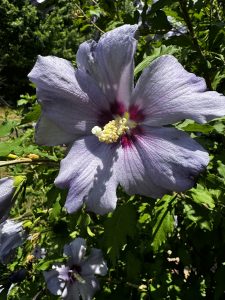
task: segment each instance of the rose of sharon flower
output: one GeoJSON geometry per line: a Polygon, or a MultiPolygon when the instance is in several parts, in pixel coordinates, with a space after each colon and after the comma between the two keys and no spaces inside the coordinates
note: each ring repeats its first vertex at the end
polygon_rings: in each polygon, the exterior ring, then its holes
{"type": "Polygon", "coordinates": [[[26,234],[22,226],[22,222],[17,222],[8,219],[4,222],[0,224],[0,262],[4,264],[7,264],[10,260],[14,253],[14,250],[21,245],[24,241],[26,237],[26,234]]]}
{"type": "Polygon", "coordinates": [[[86,244],[83,238],[77,238],[69,244],[64,246],[64,254],[69,257],[67,265],[62,265],[62,264],[53,266],[53,270],[44,272],[44,276],[47,283],[48,288],[52,294],[56,295],[60,295],[62,299],[71,300],[79,300],[81,295],[82,300],[90,300],[99,288],[99,284],[98,280],[94,275],[96,274],[104,276],[107,272],[107,268],[106,264],[103,259],[101,250],[92,248],[89,256],[85,257],[86,248],[86,244]]]}
{"type": "Polygon", "coordinates": [[[162,56],[154,61],[151,65],[144,70],[135,87],[133,78],[134,66],[133,60],[136,44],[135,34],[137,26],[124,25],[103,35],[98,42],[88,41],[81,44],[77,54],[77,61],[78,69],[74,69],[70,62],[53,56],[39,57],[29,77],[37,86],[37,92],[38,100],[42,108],[42,114],[36,128],[36,143],[46,145],[70,144],[69,152],[61,162],[60,171],[54,183],[61,188],[70,188],[65,206],[69,213],[76,211],[85,203],[88,210],[101,214],[106,213],[115,209],[117,199],[116,192],[119,183],[128,194],[139,194],[156,198],[173,191],[182,192],[194,186],[196,176],[205,169],[209,161],[208,153],[195,141],[185,133],[167,125],[187,118],[203,123],[220,116],[225,115],[225,97],[213,91],[208,91],[204,80],[185,70],[175,57],[168,55],[162,56]]]}

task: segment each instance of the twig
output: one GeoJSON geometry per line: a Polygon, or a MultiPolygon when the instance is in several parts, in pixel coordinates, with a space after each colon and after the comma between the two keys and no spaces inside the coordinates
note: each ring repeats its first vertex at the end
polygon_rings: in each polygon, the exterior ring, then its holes
{"type": "Polygon", "coordinates": [[[19,164],[27,163],[32,164],[39,164],[43,163],[55,165],[58,165],[59,163],[54,161],[37,159],[33,160],[29,158],[19,158],[21,159],[17,159],[9,161],[0,161],[0,167],[5,166],[19,164]]]}
{"type": "Polygon", "coordinates": [[[190,35],[192,39],[193,45],[200,58],[203,63],[204,67],[204,75],[206,82],[207,85],[209,89],[212,89],[211,81],[210,79],[209,72],[207,64],[207,61],[202,51],[195,34],[192,24],[192,22],[189,15],[186,4],[186,0],[179,0],[180,5],[184,20],[188,28],[190,35]]]}
{"type": "Polygon", "coordinates": [[[105,32],[100,28],[87,16],[83,10],[79,5],[75,3],[75,5],[80,11],[85,18],[98,30],[102,33],[104,34],[105,32]]]}

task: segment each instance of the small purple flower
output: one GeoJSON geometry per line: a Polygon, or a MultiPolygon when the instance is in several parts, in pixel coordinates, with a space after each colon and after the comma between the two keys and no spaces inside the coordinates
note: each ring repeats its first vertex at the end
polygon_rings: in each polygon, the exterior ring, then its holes
{"type": "Polygon", "coordinates": [[[21,245],[24,241],[26,237],[26,233],[23,229],[22,224],[21,222],[15,222],[12,220],[10,220],[9,219],[4,222],[0,224],[0,259],[1,263],[6,264],[10,261],[14,253],[15,249],[21,245]]]}
{"type": "Polygon", "coordinates": [[[62,299],[70,300],[79,300],[81,295],[82,300],[90,300],[99,288],[99,284],[98,279],[94,276],[95,274],[104,276],[107,272],[107,268],[106,264],[103,259],[101,250],[92,248],[89,256],[85,258],[86,248],[86,244],[83,238],[77,238],[69,244],[64,246],[64,254],[69,257],[67,265],[63,265],[61,264],[53,266],[53,270],[44,272],[44,276],[47,283],[48,288],[52,294],[56,295],[60,295],[62,299]]]}
{"type": "Polygon", "coordinates": [[[32,255],[37,259],[41,259],[46,257],[46,254],[47,252],[45,248],[41,248],[40,246],[36,246],[32,252],[32,255]]]}
{"type": "Polygon", "coordinates": [[[11,177],[0,178],[0,222],[4,221],[7,217],[11,207],[13,204],[13,195],[16,189],[15,185],[14,184],[14,179],[11,177]]]}
{"type": "Polygon", "coordinates": [[[85,203],[88,210],[101,214],[106,213],[115,209],[117,199],[116,192],[117,186],[121,185],[128,194],[139,194],[156,198],[173,191],[180,192],[187,190],[193,186],[199,173],[204,170],[209,161],[208,153],[195,141],[185,133],[167,125],[172,124],[187,118],[200,123],[204,123],[217,117],[225,115],[225,97],[214,91],[208,91],[204,80],[186,71],[178,61],[172,56],[168,55],[159,57],[147,68],[143,72],[134,88],[133,77],[134,65],[133,58],[136,46],[135,32],[138,26],[124,25],[103,35],[98,42],[92,41],[85,42],[80,45],[77,55],[77,61],[78,69],[74,69],[71,63],[63,59],[51,56],[45,57],[39,57],[29,77],[37,86],[37,94],[42,110],[42,114],[36,128],[36,143],[44,145],[71,144],[67,156],[62,160],[59,174],[55,181],[56,185],[61,188],[70,188],[65,206],[69,213],[76,211],[85,203]]]}

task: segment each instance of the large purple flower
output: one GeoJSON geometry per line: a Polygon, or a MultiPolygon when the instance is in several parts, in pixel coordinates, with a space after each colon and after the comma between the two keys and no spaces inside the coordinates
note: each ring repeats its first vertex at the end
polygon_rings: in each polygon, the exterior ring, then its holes
{"type": "Polygon", "coordinates": [[[79,300],[81,295],[82,300],[91,300],[96,291],[99,289],[99,284],[98,280],[95,276],[95,274],[104,276],[107,272],[107,268],[106,264],[103,259],[101,250],[92,248],[89,256],[85,258],[86,248],[86,244],[84,238],[77,238],[69,244],[64,246],[64,254],[69,257],[67,265],[62,265],[62,264],[53,266],[53,270],[44,272],[44,276],[49,290],[55,295],[60,295],[62,299],[69,300],[79,300]]]}
{"type": "Polygon", "coordinates": [[[208,91],[204,80],[186,71],[174,57],[169,55],[158,58],[143,72],[134,89],[133,84],[133,57],[135,52],[136,42],[134,36],[138,26],[125,25],[103,35],[97,44],[95,41],[84,42],[80,47],[77,54],[77,61],[78,69],[74,69],[71,63],[63,59],[51,56],[45,57],[39,57],[29,77],[37,86],[37,95],[42,108],[42,114],[36,128],[36,140],[38,144],[49,145],[66,144],[71,143],[70,149],[65,159],[62,160],[59,174],[55,181],[56,185],[62,188],[70,188],[65,206],[69,213],[76,211],[84,202],[89,210],[101,214],[107,213],[115,208],[117,199],[116,190],[119,183],[128,194],[140,194],[153,197],[159,197],[173,191],[182,192],[194,186],[196,176],[205,168],[209,161],[208,153],[196,142],[185,133],[174,128],[165,126],[179,121],[186,118],[195,120],[200,123],[204,123],[214,118],[225,115],[225,97],[213,91],[208,91]]]}

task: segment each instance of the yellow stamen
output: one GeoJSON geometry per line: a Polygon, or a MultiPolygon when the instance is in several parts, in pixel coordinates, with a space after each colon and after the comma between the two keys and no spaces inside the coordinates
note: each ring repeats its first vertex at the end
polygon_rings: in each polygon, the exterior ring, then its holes
{"type": "Polygon", "coordinates": [[[106,124],[103,128],[103,129],[98,126],[94,126],[91,131],[95,136],[97,136],[100,142],[104,142],[108,144],[111,143],[117,142],[117,140],[131,128],[132,128],[136,127],[136,123],[132,121],[129,120],[129,114],[130,113],[126,112],[123,117],[118,116],[113,120],[106,124]]]}

